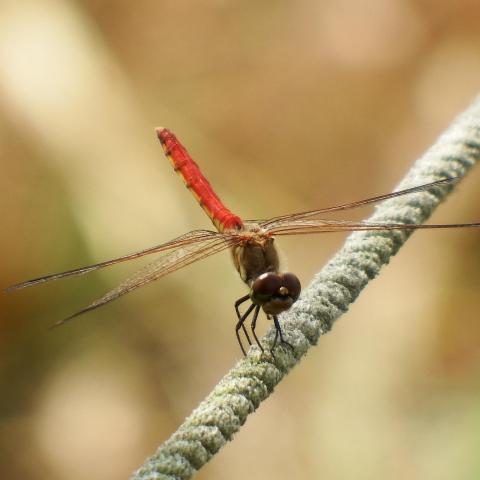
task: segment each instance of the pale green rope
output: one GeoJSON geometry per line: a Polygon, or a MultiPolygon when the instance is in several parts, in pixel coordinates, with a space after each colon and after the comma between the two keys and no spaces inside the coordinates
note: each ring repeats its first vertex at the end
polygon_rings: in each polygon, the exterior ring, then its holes
{"type": "MultiPolygon", "coordinates": [[[[269,355],[261,355],[257,347],[252,347],[247,357],[239,362],[220,382],[166,442],[161,445],[158,449],[131,478],[137,480],[157,479],[182,480],[190,478],[226,444],[238,430],[252,412],[270,395],[274,388],[288,372],[306,353],[311,346],[316,344],[320,336],[329,331],[334,321],[345,312],[361,291],[399,249],[408,238],[409,232],[394,231],[372,232],[356,232],[349,236],[344,246],[313,280],[303,292],[298,302],[280,318],[285,337],[295,348],[294,352],[287,348],[279,347],[275,352],[275,360],[269,355]]],[[[459,117],[437,141],[413,166],[397,189],[402,189],[427,183],[447,177],[463,177],[480,158],[480,97],[459,117]]],[[[374,222],[423,223],[452,189],[450,185],[385,201],[379,205],[369,220],[374,222]]],[[[262,341],[271,345],[275,333],[271,328],[262,341]]]]}

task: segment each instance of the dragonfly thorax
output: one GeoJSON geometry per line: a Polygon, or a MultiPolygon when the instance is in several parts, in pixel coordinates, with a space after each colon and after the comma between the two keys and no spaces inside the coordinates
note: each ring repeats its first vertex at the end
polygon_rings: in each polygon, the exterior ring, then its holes
{"type": "Polygon", "coordinates": [[[232,253],[234,264],[242,279],[250,288],[253,281],[264,273],[271,272],[277,273],[279,269],[279,257],[276,249],[274,245],[274,239],[268,236],[259,234],[255,232],[244,232],[250,236],[244,240],[241,244],[232,247],[232,253]]]}

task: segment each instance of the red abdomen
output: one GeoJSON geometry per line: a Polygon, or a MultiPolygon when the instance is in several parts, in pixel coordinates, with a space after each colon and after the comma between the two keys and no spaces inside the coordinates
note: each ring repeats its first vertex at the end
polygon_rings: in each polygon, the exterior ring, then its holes
{"type": "Polygon", "coordinates": [[[188,189],[189,189],[220,232],[227,230],[238,229],[243,228],[243,223],[241,219],[225,207],[208,182],[201,172],[198,166],[190,156],[186,150],[177,139],[175,135],[167,129],[160,127],[157,130],[157,134],[167,156],[171,161],[174,167],[175,171],[181,175],[188,189]]]}

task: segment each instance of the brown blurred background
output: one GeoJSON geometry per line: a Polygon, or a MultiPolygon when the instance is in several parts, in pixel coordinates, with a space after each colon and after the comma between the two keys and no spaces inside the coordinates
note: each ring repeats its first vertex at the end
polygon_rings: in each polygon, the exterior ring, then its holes
{"type": "MultiPolygon", "coordinates": [[[[246,1],[2,0],[0,13],[0,211],[2,221],[0,287],[40,275],[100,261],[166,241],[188,230],[212,227],[167,163],[153,131],[158,124],[171,128],[187,146],[227,205],[246,218],[259,218],[336,204],[390,191],[412,163],[480,90],[480,3],[468,0],[404,0],[246,1]]],[[[224,450],[197,477],[203,479],[325,478],[330,479],[471,479],[480,477],[480,273],[479,233],[474,231],[419,232],[303,362],[285,380],[224,450]]],[[[233,301],[246,292],[226,253],[185,269],[52,332],[46,327],[87,304],[134,270],[137,265],[126,265],[0,297],[0,479],[125,479],[173,431],[241,355],[234,336],[233,301]]],[[[289,265],[305,285],[343,242],[343,235],[294,238],[279,242],[289,265]]],[[[479,172],[474,171],[433,217],[436,222],[479,221],[479,172]]]]}

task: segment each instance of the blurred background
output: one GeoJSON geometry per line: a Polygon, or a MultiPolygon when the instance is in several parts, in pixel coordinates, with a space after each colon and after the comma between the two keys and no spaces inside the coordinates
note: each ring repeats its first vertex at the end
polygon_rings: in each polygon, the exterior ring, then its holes
{"type": "MultiPolygon", "coordinates": [[[[418,157],[478,93],[480,82],[480,3],[467,0],[320,0],[243,2],[224,0],[187,1],[171,0],[2,0],[0,7],[0,171],[1,255],[0,288],[30,278],[104,260],[166,241],[192,229],[213,227],[164,158],[153,127],[169,126],[186,145],[226,204],[243,218],[259,218],[333,205],[390,191],[418,157]]],[[[261,407],[229,445],[198,474],[198,479],[326,478],[331,479],[472,479],[480,476],[480,256],[478,231],[436,231],[416,233],[382,274],[261,407]]],[[[226,252],[172,275],[51,332],[48,327],[114,287],[144,261],[0,296],[0,478],[29,480],[126,479],[172,432],[241,356],[234,334],[234,301],[246,292],[226,252]]],[[[283,239],[278,244],[304,286],[344,242],[342,234],[283,239]]],[[[434,222],[480,221],[479,192],[480,172],[474,171],[435,213],[434,222]]]]}

